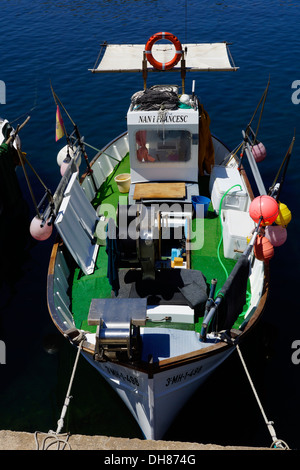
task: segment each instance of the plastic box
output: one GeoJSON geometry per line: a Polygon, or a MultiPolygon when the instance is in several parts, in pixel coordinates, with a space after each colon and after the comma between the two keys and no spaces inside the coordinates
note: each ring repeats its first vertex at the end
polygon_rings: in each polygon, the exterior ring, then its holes
{"type": "Polygon", "coordinates": [[[221,210],[221,217],[223,228],[223,244],[224,254],[225,258],[238,259],[247,247],[247,237],[251,238],[255,225],[248,212],[244,212],[235,210],[221,210]]]}
{"type": "Polygon", "coordinates": [[[231,209],[243,211],[246,211],[248,206],[248,195],[241,177],[237,169],[238,168],[229,168],[222,166],[214,166],[210,177],[209,188],[211,195],[212,204],[216,214],[219,214],[219,208],[221,200],[225,193],[233,186],[238,184],[242,186],[242,190],[235,186],[224,198],[222,206],[222,209],[231,209]]]}

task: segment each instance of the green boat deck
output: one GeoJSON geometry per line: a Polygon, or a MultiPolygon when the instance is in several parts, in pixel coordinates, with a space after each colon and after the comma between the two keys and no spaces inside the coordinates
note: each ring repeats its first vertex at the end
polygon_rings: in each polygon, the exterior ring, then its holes
{"type": "MultiPolygon", "coordinates": [[[[80,268],[76,268],[74,274],[72,292],[72,310],[76,327],[83,330],[92,332],[96,332],[96,326],[90,326],[87,322],[87,318],[92,298],[111,298],[111,288],[107,276],[107,270],[108,258],[106,252],[105,247],[100,245],[95,267],[94,273],[87,276],[83,274],[80,268]]],[[[217,279],[217,292],[223,285],[227,277],[227,272],[230,273],[236,261],[224,258],[223,252],[222,235],[222,230],[219,218],[214,212],[211,204],[210,204],[207,216],[204,220],[204,244],[202,248],[197,250],[191,250],[191,269],[200,270],[206,278],[206,280],[209,285],[213,277],[217,279]]],[[[124,193],[120,193],[114,179],[117,174],[126,173],[130,173],[129,157],[128,153],[125,158],[115,167],[113,171],[100,188],[95,198],[92,202],[95,209],[102,203],[111,204],[117,208],[120,195],[124,197],[124,193]]],[[[155,323],[155,326],[165,326],[185,329],[190,327],[200,332],[202,321],[201,317],[198,323],[191,326],[189,325],[170,323],[155,323]]],[[[209,197],[208,185],[210,177],[204,176],[200,178],[199,184],[200,194],[209,197]]],[[[242,313],[233,327],[238,328],[244,319],[242,313]]],[[[248,305],[250,294],[250,287],[248,286],[247,302],[243,310],[246,311],[248,305]]],[[[152,322],[149,322],[149,326],[154,326],[152,322]]]]}

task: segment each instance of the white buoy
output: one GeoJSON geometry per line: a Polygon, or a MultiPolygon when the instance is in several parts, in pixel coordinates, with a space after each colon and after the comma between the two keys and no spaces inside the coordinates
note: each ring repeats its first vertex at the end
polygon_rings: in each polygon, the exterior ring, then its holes
{"type": "Polygon", "coordinates": [[[61,176],[63,176],[71,159],[74,159],[77,167],[78,171],[81,163],[81,154],[78,150],[78,148],[74,149],[76,150],[71,149],[68,145],[66,145],[58,152],[57,157],[57,164],[59,165],[60,169],[61,176]]]}
{"type": "Polygon", "coordinates": [[[69,154],[72,158],[74,154],[74,153],[72,149],[67,145],[66,145],[58,152],[57,157],[57,162],[58,166],[61,166],[63,162],[67,156],[69,154]]]}

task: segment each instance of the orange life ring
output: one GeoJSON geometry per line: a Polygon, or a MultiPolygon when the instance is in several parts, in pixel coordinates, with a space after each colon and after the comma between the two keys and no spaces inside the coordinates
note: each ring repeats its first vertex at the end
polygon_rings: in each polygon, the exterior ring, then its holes
{"type": "Polygon", "coordinates": [[[172,68],[180,61],[182,54],[182,47],[180,42],[176,36],[170,33],[166,32],[159,32],[150,37],[145,47],[145,51],[146,57],[149,63],[154,67],[159,70],[168,70],[172,68]],[[153,57],[152,52],[152,48],[155,42],[162,39],[166,39],[172,42],[175,47],[175,54],[172,60],[166,63],[159,62],[153,57]]]}

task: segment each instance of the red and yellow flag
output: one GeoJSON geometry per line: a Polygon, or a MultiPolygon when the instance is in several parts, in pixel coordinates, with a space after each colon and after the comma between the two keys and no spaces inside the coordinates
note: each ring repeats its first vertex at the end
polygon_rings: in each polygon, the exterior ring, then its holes
{"type": "Polygon", "coordinates": [[[59,107],[57,104],[56,119],[56,141],[63,137],[64,133],[64,126],[62,117],[60,111],[59,107]]]}

